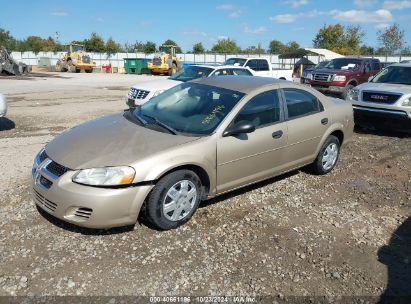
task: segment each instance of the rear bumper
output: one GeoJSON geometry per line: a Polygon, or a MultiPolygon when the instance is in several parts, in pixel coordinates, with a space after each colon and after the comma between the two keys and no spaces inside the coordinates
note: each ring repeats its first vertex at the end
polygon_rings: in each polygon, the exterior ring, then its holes
{"type": "Polygon", "coordinates": [[[411,118],[405,111],[388,109],[367,107],[355,105],[353,105],[354,113],[354,119],[357,124],[371,123],[375,126],[388,127],[392,127],[398,129],[404,130],[411,131],[411,118]]]}

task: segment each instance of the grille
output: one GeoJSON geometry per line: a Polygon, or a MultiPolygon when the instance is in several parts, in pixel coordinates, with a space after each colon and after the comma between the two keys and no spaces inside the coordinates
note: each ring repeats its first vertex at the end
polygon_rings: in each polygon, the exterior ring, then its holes
{"type": "Polygon", "coordinates": [[[48,200],[40,194],[40,193],[33,189],[34,198],[38,204],[39,204],[43,207],[44,207],[50,211],[53,212],[56,210],[57,206],[58,205],[48,200]]]}
{"type": "Polygon", "coordinates": [[[41,162],[42,162],[47,158],[48,158],[47,154],[46,154],[45,150],[43,150],[39,157],[40,161],[41,162]]]}
{"type": "Polygon", "coordinates": [[[386,93],[372,92],[363,92],[362,95],[362,100],[366,102],[374,102],[379,103],[392,104],[396,102],[401,96],[401,94],[386,93]]]}
{"type": "Polygon", "coordinates": [[[46,178],[42,176],[40,176],[40,181],[41,185],[42,185],[48,189],[53,185],[53,182],[52,182],[46,178]]]}
{"type": "Polygon", "coordinates": [[[47,166],[47,170],[53,174],[59,177],[60,177],[68,171],[71,170],[53,161],[47,166]]]}
{"type": "Polygon", "coordinates": [[[88,208],[80,207],[82,208],[77,208],[74,214],[77,216],[84,218],[90,219],[88,218],[90,218],[93,211],[92,209],[88,208]]]}
{"type": "Polygon", "coordinates": [[[130,99],[145,99],[148,95],[151,92],[147,91],[133,88],[131,88],[128,95],[130,99]]]}
{"type": "Polygon", "coordinates": [[[154,58],[153,61],[153,65],[156,65],[157,66],[162,64],[161,58],[154,58]]]}
{"type": "Polygon", "coordinates": [[[319,73],[313,75],[313,79],[317,81],[324,81],[328,82],[331,81],[331,76],[333,75],[329,74],[325,74],[319,73]]]}

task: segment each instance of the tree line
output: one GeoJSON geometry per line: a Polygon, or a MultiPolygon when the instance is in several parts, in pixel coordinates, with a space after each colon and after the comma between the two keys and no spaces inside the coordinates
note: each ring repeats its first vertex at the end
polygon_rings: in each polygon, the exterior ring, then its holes
{"type": "MultiPolygon", "coordinates": [[[[411,56],[411,50],[409,46],[405,46],[404,35],[404,31],[399,28],[398,24],[394,24],[384,29],[377,32],[377,39],[379,43],[379,47],[366,46],[363,42],[364,33],[360,26],[346,26],[340,24],[324,25],[315,36],[313,40],[313,44],[314,48],[325,48],[334,51],[343,55],[392,55],[399,54],[411,56]]],[[[204,48],[202,42],[195,43],[187,53],[202,54],[202,53],[241,54],[282,54],[294,51],[300,48],[300,45],[295,41],[284,43],[278,40],[272,40],[265,49],[261,44],[249,46],[243,49],[238,45],[236,41],[230,38],[222,38],[215,42],[213,46],[208,50],[204,48]]],[[[154,53],[159,50],[155,42],[149,41],[144,42],[138,41],[131,43],[127,42],[123,44],[118,43],[111,37],[105,41],[101,36],[93,32],[89,38],[72,42],[85,45],[86,50],[90,52],[113,54],[120,52],[139,52],[149,54],[154,53]]],[[[11,51],[32,51],[36,53],[41,51],[50,52],[54,52],[65,51],[65,46],[52,37],[44,38],[37,36],[30,36],[25,39],[20,40],[13,37],[9,31],[0,28],[0,45],[11,51]]],[[[168,38],[163,44],[175,45],[177,53],[183,52],[176,42],[168,38]]]]}

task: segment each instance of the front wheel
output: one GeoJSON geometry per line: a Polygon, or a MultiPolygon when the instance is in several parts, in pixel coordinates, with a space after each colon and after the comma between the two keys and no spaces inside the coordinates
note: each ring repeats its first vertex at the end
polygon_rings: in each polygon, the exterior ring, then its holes
{"type": "Polygon", "coordinates": [[[199,178],[194,172],[187,170],[178,170],[167,175],[158,182],[148,197],[145,208],[146,218],[154,227],[163,230],[173,229],[187,222],[195,212],[200,202],[202,194],[201,191],[201,182],[199,178]]]}
{"type": "Polygon", "coordinates": [[[322,146],[314,162],[311,164],[310,169],[316,174],[321,175],[329,173],[335,166],[338,160],[340,152],[340,142],[338,138],[332,135],[330,135],[326,140],[322,146]]]}

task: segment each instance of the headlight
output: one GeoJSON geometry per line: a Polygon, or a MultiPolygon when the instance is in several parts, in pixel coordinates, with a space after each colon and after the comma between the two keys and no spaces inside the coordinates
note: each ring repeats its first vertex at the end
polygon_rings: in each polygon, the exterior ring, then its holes
{"type": "Polygon", "coordinates": [[[358,101],[359,95],[359,90],[355,88],[349,90],[347,95],[347,99],[351,100],[358,101]]]}
{"type": "Polygon", "coordinates": [[[81,170],[76,174],[74,176],[72,180],[73,182],[81,184],[97,186],[113,186],[128,185],[132,183],[134,179],[135,175],[135,171],[132,167],[124,166],[119,167],[108,167],[87,169],[81,170]]]}
{"type": "Polygon", "coordinates": [[[407,99],[403,101],[402,106],[407,106],[411,107],[411,97],[407,98],[407,99]]]}
{"type": "Polygon", "coordinates": [[[153,95],[153,97],[155,97],[160,94],[164,92],[164,90],[160,90],[156,91],[153,95]]]}
{"type": "Polygon", "coordinates": [[[333,80],[334,81],[345,81],[346,79],[346,77],[342,75],[336,75],[333,80]]]}

